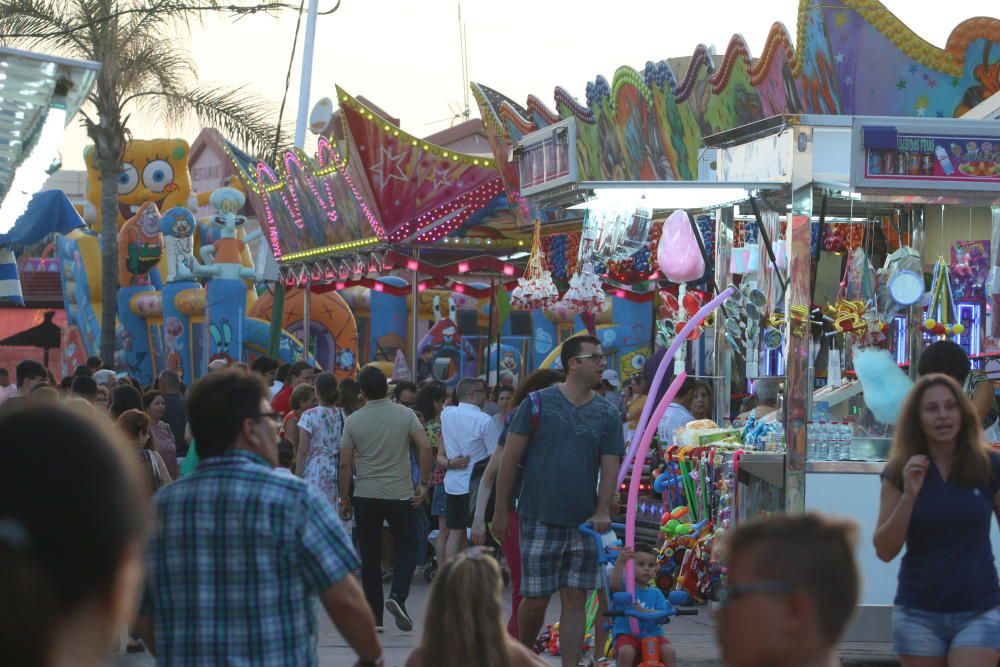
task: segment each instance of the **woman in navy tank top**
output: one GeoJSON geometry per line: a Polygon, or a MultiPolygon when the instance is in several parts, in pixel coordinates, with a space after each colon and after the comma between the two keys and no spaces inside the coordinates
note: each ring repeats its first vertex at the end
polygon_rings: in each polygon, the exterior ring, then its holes
{"type": "Polygon", "coordinates": [[[995,667],[1000,656],[1000,589],[990,541],[990,528],[994,515],[1000,516],[1000,457],[984,441],[981,421],[959,384],[944,374],[921,376],[902,407],[889,459],[882,475],[880,510],[874,541],[877,555],[888,563],[906,547],[900,569],[892,619],[894,648],[904,667],[995,667]]]}

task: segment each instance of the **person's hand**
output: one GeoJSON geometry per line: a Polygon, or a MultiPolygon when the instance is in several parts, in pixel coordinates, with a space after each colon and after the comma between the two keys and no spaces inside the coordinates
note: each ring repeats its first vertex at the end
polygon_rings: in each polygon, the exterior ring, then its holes
{"type": "Polygon", "coordinates": [[[416,486],[413,498],[410,501],[411,506],[415,508],[419,507],[427,500],[427,487],[421,484],[416,486]]]}
{"type": "Polygon", "coordinates": [[[486,529],[485,521],[483,517],[476,515],[473,519],[471,530],[472,543],[475,545],[485,545],[486,529]]]}
{"type": "Polygon", "coordinates": [[[609,513],[600,511],[598,511],[591,517],[587,521],[596,532],[600,534],[607,533],[611,528],[611,519],[609,513]]]}
{"type": "Polygon", "coordinates": [[[930,463],[930,459],[925,455],[915,455],[910,457],[904,466],[903,475],[904,489],[904,493],[912,498],[916,498],[920,491],[924,482],[930,463]]]}
{"type": "Polygon", "coordinates": [[[492,525],[492,532],[497,541],[501,543],[507,538],[509,529],[509,517],[507,511],[503,508],[497,507],[494,513],[492,525]]]}
{"type": "Polygon", "coordinates": [[[619,553],[617,558],[616,563],[623,563],[634,558],[635,554],[634,548],[627,547],[623,547],[619,553]]]}
{"type": "Polygon", "coordinates": [[[354,515],[354,511],[352,506],[349,502],[348,504],[340,506],[339,511],[339,516],[343,522],[348,522],[352,520],[354,515]]]}
{"type": "Polygon", "coordinates": [[[470,461],[470,457],[466,455],[455,457],[449,460],[449,465],[451,469],[459,470],[464,469],[469,465],[470,461]]]}

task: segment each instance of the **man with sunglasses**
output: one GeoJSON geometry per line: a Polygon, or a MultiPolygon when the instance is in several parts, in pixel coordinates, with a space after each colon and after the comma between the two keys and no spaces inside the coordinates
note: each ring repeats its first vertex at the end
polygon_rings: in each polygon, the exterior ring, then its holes
{"type": "Polygon", "coordinates": [[[523,601],[518,611],[519,639],[531,647],[542,625],[550,597],[558,590],[561,602],[560,635],[563,667],[575,667],[579,661],[584,634],[586,598],[599,584],[596,545],[579,531],[578,526],[587,521],[600,533],[610,530],[610,507],[624,446],[620,412],[593,391],[607,365],[598,337],[577,335],[562,343],[560,359],[567,376],[565,382],[534,393],[521,403],[508,431],[497,487],[496,511],[493,518],[493,532],[501,543],[509,530],[508,500],[520,466],[524,471],[519,503],[523,601]]]}
{"type": "Polygon", "coordinates": [[[202,460],[196,470],[166,487],[156,496],[157,524],[146,554],[146,590],[137,628],[161,666],[228,663],[247,664],[318,665],[316,603],[318,599],[363,666],[383,664],[373,616],[351,571],[359,565],[350,540],[330,503],[311,486],[273,472],[278,462],[278,428],[281,417],[270,406],[267,387],[259,376],[231,369],[210,373],[192,387],[187,404],[190,425],[202,460]]]}
{"type": "Polygon", "coordinates": [[[735,667],[830,667],[838,664],[835,648],[855,609],[859,593],[859,575],[854,555],[856,526],[852,523],[830,520],[814,514],[795,516],[778,516],[742,524],[728,535],[725,562],[727,566],[726,585],[717,595],[721,604],[716,614],[716,631],[725,664],[735,667]]]}

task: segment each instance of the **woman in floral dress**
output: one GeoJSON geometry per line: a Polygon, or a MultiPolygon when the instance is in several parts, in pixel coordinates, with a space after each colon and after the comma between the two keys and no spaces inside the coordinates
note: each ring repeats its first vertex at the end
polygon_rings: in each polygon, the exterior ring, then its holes
{"type": "Polygon", "coordinates": [[[343,431],[345,417],[342,410],[336,406],[338,395],[336,376],[331,373],[322,373],[316,377],[314,386],[319,405],[304,411],[298,421],[298,441],[296,461],[296,472],[308,483],[316,487],[337,507],[338,493],[337,485],[340,444],[343,431]]]}

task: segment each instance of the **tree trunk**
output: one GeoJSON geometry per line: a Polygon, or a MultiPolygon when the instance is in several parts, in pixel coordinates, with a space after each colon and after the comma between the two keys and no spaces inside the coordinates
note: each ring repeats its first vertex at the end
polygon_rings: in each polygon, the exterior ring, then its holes
{"type": "Polygon", "coordinates": [[[98,158],[95,162],[101,177],[101,230],[100,234],[102,263],[101,292],[102,307],[100,356],[106,367],[115,369],[115,356],[117,301],[117,293],[119,285],[118,270],[118,201],[117,182],[121,161],[98,158]]]}

